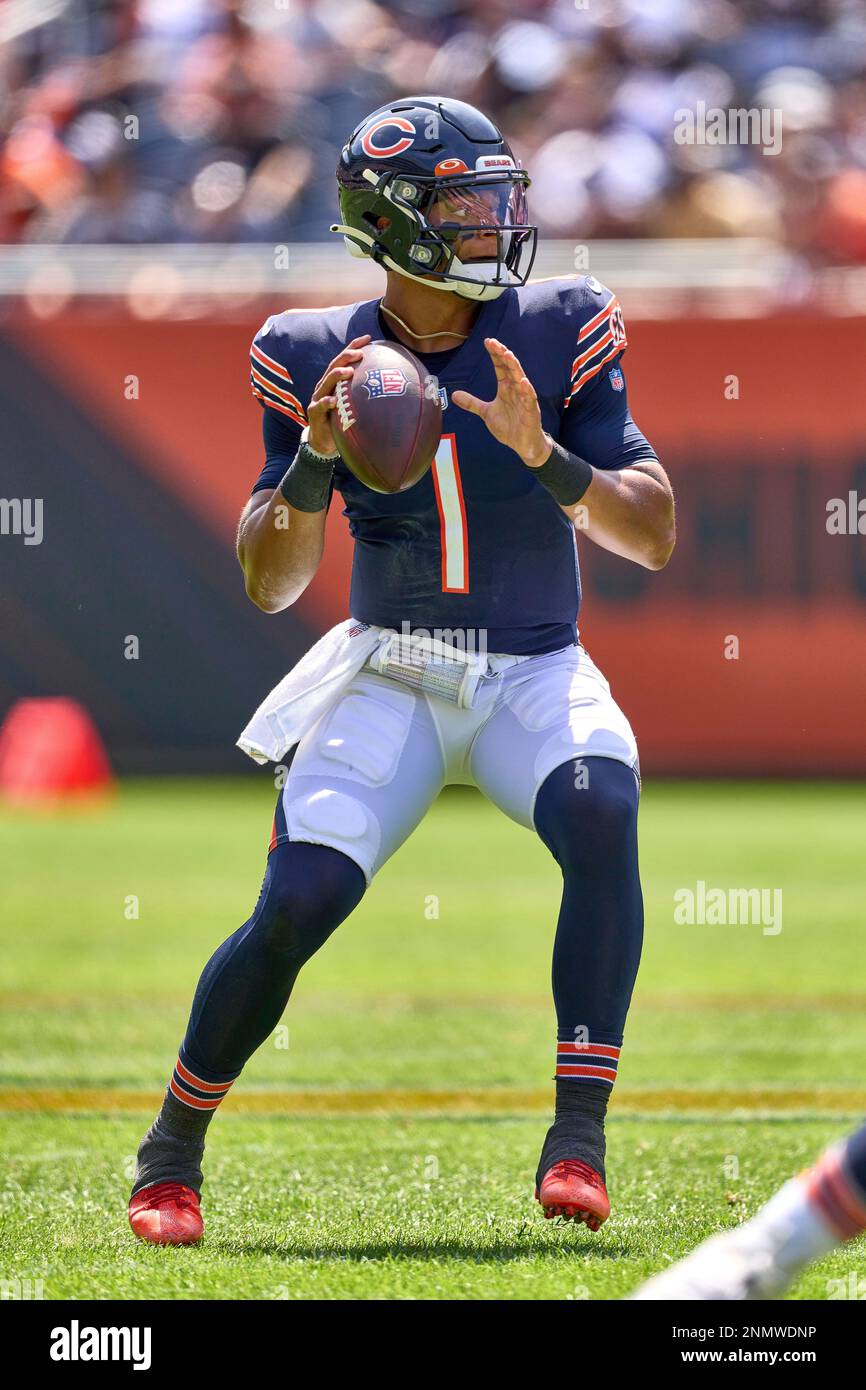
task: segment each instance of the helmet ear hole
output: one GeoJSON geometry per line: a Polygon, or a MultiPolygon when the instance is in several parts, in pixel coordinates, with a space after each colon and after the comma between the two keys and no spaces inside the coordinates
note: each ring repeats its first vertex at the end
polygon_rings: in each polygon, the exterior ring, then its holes
{"type": "Polygon", "coordinates": [[[361,219],[369,228],[374,237],[378,238],[381,235],[386,232],[391,225],[391,219],[384,214],[380,214],[371,209],[367,209],[361,215],[361,219]]]}

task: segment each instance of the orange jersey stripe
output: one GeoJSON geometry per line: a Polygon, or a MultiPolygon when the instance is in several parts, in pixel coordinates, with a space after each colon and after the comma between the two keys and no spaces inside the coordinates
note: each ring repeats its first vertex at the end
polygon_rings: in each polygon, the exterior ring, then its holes
{"type": "Polygon", "coordinates": [[[257,358],[260,362],[291,383],[293,379],[287,370],[280,364],[266,354],[254,343],[250,349],[251,355],[257,358]]]}
{"type": "Polygon", "coordinates": [[[623,346],[615,344],[607,354],[595,367],[580,378],[574,386],[569,396],[566,400],[565,404],[567,407],[571,400],[579,391],[585,383],[591,379],[601,370],[603,366],[621,351],[623,346]]]}
{"type": "Polygon", "coordinates": [[[251,376],[263,386],[297,409],[299,413],[305,414],[304,409],[299,399],[294,395],[275,385],[253,368],[251,370],[251,376]]]}
{"type": "Polygon", "coordinates": [[[610,314],[618,305],[617,297],[613,296],[608,302],[580,331],[578,337],[578,344],[591,334],[606,315],[610,314]]]}
{"type": "Polygon", "coordinates": [[[612,340],[613,336],[613,331],[609,330],[593,346],[580,356],[575,358],[573,362],[571,374],[573,380],[579,372],[581,367],[612,340]]]}
{"type": "Polygon", "coordinates": [[[303,428],[307,423],[306,419],[300,417],[291,409],[267,397],[259,390],[253,387],[254,394],[266,405],[287,415],[303,428]]]}

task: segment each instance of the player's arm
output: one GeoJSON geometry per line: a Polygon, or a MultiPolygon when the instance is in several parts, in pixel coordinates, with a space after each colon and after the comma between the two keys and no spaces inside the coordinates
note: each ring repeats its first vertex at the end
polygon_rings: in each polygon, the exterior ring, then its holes
{"type": "Polygon", "coordinates": [[[572,504],[560,504],[565,512],[584,534],[605,549],[653,570],[664,568],[671,556],[675,543],[675,520],[673,492],[665,471],[658,461],[646,460],[617,469],[605,470],[592,467],[592,480],[580,499],[572,504]]]}
{"type": "Polygon", "coordinates": [[[244,573],[247,594],[259,609],[272,614],[291,606],[304,592],[316,574],[323,553],[325,528],[337,450],[329,419],[336,403],[334,393],[338,381],[351,376],[362,345],[369,340],[368,336],[355,339],[331,361],[315,388],[306,413],[308,424],[306,447],[301,443],[302,427],[272,412],[265,397],[265,435],[269,456],[260,482],[271,478],[276,485],[256,490],[241,514],[237,540],[237,555],[244,573]]]}
{"type": "Polygon", "coordinates": [[[252,496],[241,514],[237,542],[237,554],[244,573],[247,595],[258,608],[267,613],[279,612],[293,604],[303,593],[316,574],[323,551],[327,504],[318,512],[303,512],[289,505],[278,487],[271,492],[261,491],[252,496]]]}
{"type": "Polygon", "coordinates": [[[486,340],[497,378],[497,396],[487,403],[460,390],[451,394],[454,403],[482,417],[493,436],[516,451],[528,468],[539,469],[539,479],[551,492],[570,519],[595,543],[650,569],[662,569],[672,554],[675,541],[674,501],[671,486],[660,463],[654,458],[629,459],[630,443],[621,430],[619,445],[611,443],[610,421],[601,420],[594,432],[584,417],[581,437],[604,466],[593,466],[582,453],[572,452],[570,437],[564,446],[543,429],[536,393],[515,355],[495,338],[486,340]]]}

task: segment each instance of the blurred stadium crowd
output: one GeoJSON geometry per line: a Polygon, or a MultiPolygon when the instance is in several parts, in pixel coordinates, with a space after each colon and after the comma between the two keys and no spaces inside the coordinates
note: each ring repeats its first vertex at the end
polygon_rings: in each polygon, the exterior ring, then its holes
{"type": "Polygon", "coordinates": [[[361,116],[379,104],[409,92],[440,91],[478,104],[499,120],[533,178],[530,208],[544,235],[580,240],[592,237],[770,236],[813,264],[866,262],[866,3],[856,0],[2,0],[0,6],[0,240],[6,242],[218,242],[325,239],[335,212],[333,174],[337,149],[361,116]],[[769,156],[757,145],[677,144],[674,113],[700,102],[711,108],[766,108],[783,111],[781,151],[769,156]]]}

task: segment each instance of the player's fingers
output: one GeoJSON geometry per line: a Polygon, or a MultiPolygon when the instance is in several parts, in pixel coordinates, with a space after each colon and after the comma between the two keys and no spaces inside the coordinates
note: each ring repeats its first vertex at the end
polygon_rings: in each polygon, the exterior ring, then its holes
{"type": "Polygon", "coordinates": [[[463,390],[452,391],[451,399],[453,403],[473,414],[483,417],[491,403],[486,402],[463,390]]]}
{"type": "Polygon", "coordinates": [[[523,375],[517,383],[517,388],[524,400],[533,402],[537,404],[537,395],[535,389],[530,380],[523,375]]]}
{"type": "Polygon", "coordinates": [[[370,335],[366,334],[352,340],[334,359],[334,363],[340,362],[343,359],[356,359],[362,355],[362,347],[366,344],[371,341],[370,335]]]}
{"type": "Polygon", "coordinates": [[[506,349],[507,355],[504,359],[506,370],[515,385],[519,385],[521,381],[526,379],[525,374],[518,358],[511,352],[506,349]]]}
{"type": "Polygon", "coordinates": [[[311,400],[307,413],[308,417],[323,415],[336,408],[336,397],[333,395],[325,395],[311,400]]]}
{"type": "Polygon", "coordinates": [[[517,385],[511,378],[506,376],[499,382],[497,396],[499,402],[511,408],[522,408],[522,400],[519,393],[517,385]]]}
{"type": "Polygon", "coordinates": [[[355,368],[348,366],[342,366],[330,367],[319,381],[314,389],[313,398],[316,399],[324,393],[329,393],[338,381],[352,378],[355,368]]]}
{"type": "Polygon", "coordinates": [[[507,350],[498,340],[490,338],[485,340],[485,346],[492,361],[497,381],[500,385],[508,379],[509,375],[504,355],[507,350]]]}
{"type": "Polygon", "coordinates": [[[330,364],[327,370],[330,371],[339,366],[344,366],[349,363],[355,363],[361,359],[363,345],[370,341],[370,335],[365,335],[355,339],[337,354],[330,364]]]}
{"type": "Polygon", "coordinates": [[[499,385],[499,394],[503,399],[523,405],[527,400],[531,401],[535,399],[535,392],[533,386],[523,374],[518,364],[515,370],[506,364],[503,376],[499,385]]]}
{"type": "Polygon", "coordinates": [[[484,341],[491,357],[498,382],[502,383],[507,381],[516,382],[524,375],[517,357],[503,344],[498,340],[491,338],[484,341]]]}

